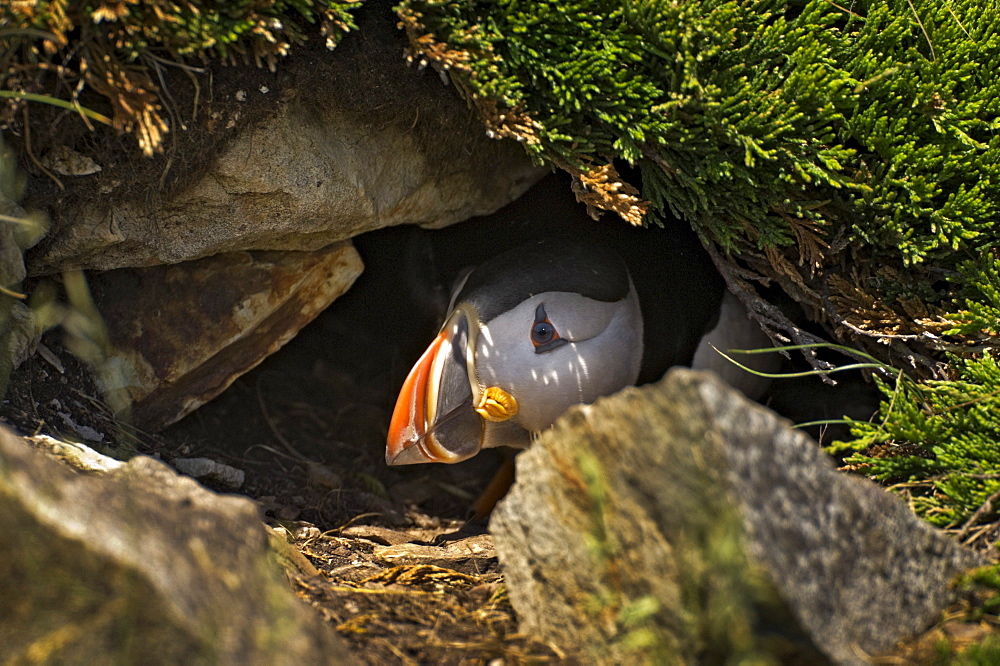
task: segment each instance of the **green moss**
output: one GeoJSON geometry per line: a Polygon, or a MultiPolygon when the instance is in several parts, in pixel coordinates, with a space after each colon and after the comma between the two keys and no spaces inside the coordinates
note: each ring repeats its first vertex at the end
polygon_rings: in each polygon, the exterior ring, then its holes
{"type": "MultiPolygon", "coordinates": [[[[855,422],[852,427],[853,441],[835,444],[834,450],[855,449],[845,462],[866,475],[891,483],[908,496],[911,506],[928,521],[943,527],[961,526],[1000,489],[1000,447],[997,442],[1000,425],[1000,365],[997,352],[988,352],[976,357],[951,359],[958,378],[952,381],[899,382],[895,387],[883,382],[880,386],[886,397],[874,422],[855,422]]],[[[995,500],[993,508],[980,513],[978,520],[995,519],[1000,502],[995,500]]]]}
{"type": "Polygon", "coordinates": [[[1000,339],[1000,258],[993,253],[984,253],[980,258],[966,261],[958,267],[965,280],[965,309],[948,317],[957,325],[950,332],[977,337],[994,347],[1000,339]]]}
{"type": "Polygon", "coordinates": [[[1000,662],[1000,637],[992,636],[979,643],[970,646],[963,651],[954,656],[948,663],[965,666],[990,666],[1000,662]]]}
{"type": "Polygon", "coordinates": [[[50,52],[73,42],[84,42],[91,37],[105,37],[117,54],[129,60],[135,60],[151,49],[167,52],[175,57],[193,54],[227,56],[234,52],[241,54],[249,49],[259,55],[282,55],[291,45],[304,39],[301,23],[321,23],[329,38],[335,40],[354,25],[349,9],[360,4],[361,0],[273,0],[263,3],[256,0],[233,0],[225,2],[133,2],[78,0],[41,0],[27,3],[6,3],[0,14],[0,21],[9,28],[2,37],[15,47],[29,40],[50,52]],[[73,34],[74,29],[80,31],[79,37],[73,34]]]}
{"type": "Polygon", "coordinates": [[[583,510],[589,519],[583,533],[590,569],[597,573],[582,606],[594,625],[603,629],[608,641],[603,651],[584,656],[595,663],[722,663],[768,665],[819,658],[812,645],[796,632],[797,623],[764,571],[746,552],[746,539],[738,513],[720,493],[707,497],[699,489],[717,487],[716,470],[702,455],[691,456],[689,449],[663,458],[685,481],[669,487],[660,498],[641,495],[655,514],[655,506],[672,508],[671,526],[657,525],[671,533],[668,544],[653,545],[662,535],[645,542],[654,552],[662,545],[666,559],[656,575],[667,575],[671,592],[664,593],[659,580],[654,595],[649,588],[637,590],[634,569],[643,559],[632,557],[631,547],[620,539],[641,538],[651,517],[621,504],[621,478],[609,478],[597,455],[585,447],[574,452],[575,468],[569,478],[578,479],[583,510]],[[625,519],[639,528],[635,533],[613,526],[613,521],[625,519]]]}
{"type": "MultiPolygon", "coordinates": [[[[958,620],[968,623],[973,631],[982,632],[984,626],[995,626],[1000,620],[998,613],[1000,606],[1000,566],[994,564],[976,569],[962,575],[955,585],[964,598],[964,602],[947,613],[952,621],[958,620]]],[[[969,644],[961,639],[962,633],[957,632],[945,632],[944,637],[935,645],[936,653],[930,663],[969,666],[981,664],[986,665],[1000,663],[1000,637],[994,633],[987,635],[977,642],[969,644]]]]}

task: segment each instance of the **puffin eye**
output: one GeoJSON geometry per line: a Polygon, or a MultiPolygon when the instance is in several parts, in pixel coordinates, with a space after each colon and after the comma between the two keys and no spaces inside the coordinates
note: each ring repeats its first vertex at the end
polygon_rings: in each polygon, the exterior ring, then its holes
{"type": "Polygon", "coordinates": [[[531,341],[537,354],[549,351],[565,344],[567,340],[561,338],[554,325],[549,321],[544,309],[544,305],[539,305],[536,309],[535,320],[531,329],[531,341]]]}
{"type": "Polygon", "coordinates": [[[549,342],[555,337],[556,333],[554,328],[551,323],[547,321],[535,323],[531,331],[531,337],[533,344],[537,346],[545,344],[549,342]]]}

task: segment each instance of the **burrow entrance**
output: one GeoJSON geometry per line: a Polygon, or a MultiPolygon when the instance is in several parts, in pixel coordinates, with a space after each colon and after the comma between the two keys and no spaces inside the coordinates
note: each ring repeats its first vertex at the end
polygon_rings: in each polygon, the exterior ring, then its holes
{"type": "MultiPolygon", "coordinates": [[[[396,396],[406,374],[436,332],[447,306],[450,286],[462,269],[528,240],[536,231],[561,225],[588,230],[595,225],[621,224],[606,217],[595,224],[573,197],[566,177],[553,173],[518,200],[491,216],[473,219],[437,232],[403,226],[371,232],[353,239],[366,267],[355,285],[286,346],[236,382],[227,392],[163,432],[164,456],[206,456],[245,470],[248,479],[242,491],[260,501],[276,518],[305,520],[329,530],[365,514],[364,520],[390,525],[413,520],[413,513],[460,521],[502,460],[499,453],[487,450],[465,463],[391,468],[384,463],[385,434],[396,396]]],[[[877,404],[873,389],[858,376],[840,376],[837,388],[828,387],[815,378],[776,381],[762,401],[796,422],[843,417],[868,418],[877,404]]],[[[809,432],[827,443],[844,432],[816,425],[809,432]]],[[[669,230],[636,230],[633,234],[663,234],[669,230]]]]}

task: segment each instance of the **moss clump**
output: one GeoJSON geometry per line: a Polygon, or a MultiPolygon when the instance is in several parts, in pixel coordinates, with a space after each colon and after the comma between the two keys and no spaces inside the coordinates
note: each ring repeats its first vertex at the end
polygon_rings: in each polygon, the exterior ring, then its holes
{"type": "Polygon", "coordinates": [[[995,630],[1000,618],[997,613],[1000,602],[1000,568],[995,564],[974,569],[960,575],[955,582],[955,588],[958,594],[958,600],[943,611],[938,623],[920,635],[904,641],[890,653],[881,657],[880,662],[923,664],[938,666],[990,665],[1000,663],[1000,637],[995,630]]]}
{"type": "MultiPolygon", "coordinates": [[[[961,576],[957,582],[957,587],[967,598],[965,621],[996,626],[1000,618],[1000,565],[991,565],[973,570],[961,576]]],[[[1000,636],[993,634],[966,646],[941,645],[937,663],[964,665],[988,665],[1000,662],[1000,636]]]]}
{"type": "MultiPolygon", "coordinates": [[[[95,91],[110,101],[112,112],[106,121],[123,131],[135,133],[145,155],[159,150],[168,125],[161,115],[160,88],[155,83],[158,67],[174,65],[190,56],[228,58],[253,56],[257,63],[274,67],[276,60],[305,38],[302,23],[318,23],[330,49],[346,31],[355,27],[349,11],[363,0],[244,0],[201,2],[159,0],[38,0],[22,2],[4,2],[0,15],[0,126],[11,123],[26,99],[70,100],[76,107],[84,90],[95,91]]],[[[90,114],[90,118],[102,120],[101,114],[90,114]]]]}

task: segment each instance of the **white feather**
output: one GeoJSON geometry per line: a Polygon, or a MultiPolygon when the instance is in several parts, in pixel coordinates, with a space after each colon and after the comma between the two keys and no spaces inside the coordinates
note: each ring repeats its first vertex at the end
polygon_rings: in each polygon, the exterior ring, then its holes
{"type": "Polygon", "coordinates": [[[743,354],[728,354],[731,349],[758,349],[775,346],[758,324],[750,318],[745,308],[734,295],[726,291],[722,301],[718,324],[701,339],[692,362],[692,369],[711,371],[752,399],[759,399],[766,391],[773,380],[755,375],[740,368],[721,355],[719,351],[725,352],[742,364],[761,372],[775,373],[781,365],[781,356],[777,353],[747,355],[743,354]]]}

